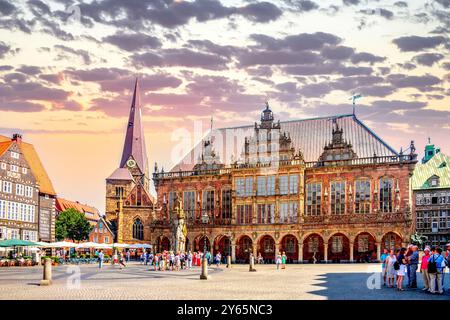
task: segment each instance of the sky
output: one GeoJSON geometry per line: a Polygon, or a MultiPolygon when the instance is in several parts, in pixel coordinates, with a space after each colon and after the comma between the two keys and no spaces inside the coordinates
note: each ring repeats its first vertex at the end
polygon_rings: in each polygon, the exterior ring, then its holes
{"type": "Polygon", "coordinates": [[[140,79],[145,135],[150,167],[155,163],[169,170],[178,160],[174,146],[180,143],[190,146],[209,130],[211,116],[215,128],[255,123],[267,100],[277,119],[288,120],[352,113],[351,95],[359,92],[363,97],[357,102],[356,115],[395,150],[406,149],[412,139],[421,155],[428,138],[450,155],[450,0],[385,1],[381,0],[189,0],[103,0],[87,1],[43,0],[0,0],[0,134],[22,133],[24,140],[35,145],[59,196],[95,206],[104,212],[105,180],[119,165],[135,77],[140,79]]]}

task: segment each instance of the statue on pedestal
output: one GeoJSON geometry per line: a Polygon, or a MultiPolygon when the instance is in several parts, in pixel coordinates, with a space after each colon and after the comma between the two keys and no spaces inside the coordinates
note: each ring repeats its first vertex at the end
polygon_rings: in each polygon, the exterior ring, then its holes
{"type": "Polygon", "coordinates": [[[185,214],[182,205],[182,198],[180,193],[178,193],[174,202],[173,215],[171,220],[172,228],[172,238],[173,248],[174,252],[181,252],[186,250],[185,246],[186,244],[186,240],[187,230],[185,222],[185,214]]]}

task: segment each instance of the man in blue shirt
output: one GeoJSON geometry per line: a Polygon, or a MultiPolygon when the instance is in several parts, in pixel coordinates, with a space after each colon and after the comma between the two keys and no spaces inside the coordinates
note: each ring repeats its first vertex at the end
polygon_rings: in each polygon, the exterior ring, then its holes
{"type": "Polygon", "coordinates": [[[411,249],[412,250],[412,254],[409,258],[410,272],[410,276],[409,280],[410,288],[417,288],[417,273],[419,258],[418,247],[414,245],[411,249]]]}
{"type": "Polygon", "coordinates": [[[383,249],[383,254],[381,254],[380,259],[382,263],[382,272],[384,283],[383,285],[386,286],[386,271],[385,264],[386,260],[389,255],[387,248],[383,249]]]}
{"type": "Polygon", "coordinates": [[[98,256],[99,268],[101,269],[103,265],[103,261],[104,255],[101,249],[99,253],[98,252],[98,256]]]}
{"type": "Polygon", "coordinates": [[[437,293],[442,294],[443,294],[442,282],[442,276],[444,268],[444,257],[440,254],[442,253],[442,249],[441,248],[437,248],[434,254],[432,254],[428,260],[429,265],[430,267],[430,263],[436,263],[436,272],[434,273],[429,273],[430,277],[430,292],[433,294],[437,293]],[[436,285],[438,290],[436,291],[436,285]]]}

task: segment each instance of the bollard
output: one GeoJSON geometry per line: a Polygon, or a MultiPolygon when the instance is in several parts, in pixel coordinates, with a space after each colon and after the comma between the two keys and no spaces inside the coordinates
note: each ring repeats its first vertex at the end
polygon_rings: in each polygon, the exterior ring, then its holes
{"type": "Polygon", "coordinates": [[[231,257],[229,254],[227,257],[227,266],[225,267],[230,268],[231,268],[231,257]]]}
{"type": "Polygon", "coordinates": [[[256,272],[256,269],[254,267],[254,258],[253,254],[251,254],[249,260],[249,271],[252,272],[256,272]]]}
{"type": "Polygon", "coordinates": [[[208,278],[208,262],[206,258],[204,257],[203,256],[202,263],[202,268],[201,272],[200,279],[205,280],[209,279],[208,278]]]}
{"type": "Polygon", "coordinates": [[[52,261],[50,258],[46,258],[44,262],[43,271],[43,280],[41,280],[40,285],[43,286],[48,286],[52,284],[52,261]]]}

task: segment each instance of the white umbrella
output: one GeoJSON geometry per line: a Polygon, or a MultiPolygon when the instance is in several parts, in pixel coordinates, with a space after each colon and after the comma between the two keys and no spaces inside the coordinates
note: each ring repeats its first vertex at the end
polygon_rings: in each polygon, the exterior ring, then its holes
{"type": "Polygon", "coordinates": [[[130,248],[137,249],[144,249],[151,248],[152,246],[148,244],[144,244],[136,243],[131,245],[130,244],[130,248]]]}
{"type": "Polygon", "coordinates": [[[44,242],[36,242],[38,248],[39,247],[44,248],[48,248],[50,247],[50,243],[44,242]]]}
{"type": "Polygon", "coordinates": [[[86,243],[81,243],[76,246],[78,248],[95,248],[96,245],[98,245],[98,243],[92,242],[84,242],[86,243]]]}
{"type": "Polygon", "coordinates": [[[100,249],[108,249],[112,248],[112,245],[111,244],[99,243],[101,244],[97,244],[93,247],[95,248],[100,249]]]}
{"type": "Polygon", "coordinates": [[[129,244],[121,243],[114,243],[112,246],[115,248],[127,248],[131,246],[129,244]]]}
{"type": "Polygon", "coordinates": [[[78,246],[79,245],[75,243],[62,241],[63,242],[54,242],[49,244],[49,247],[52,248],[74,248],[78,246]]]}

